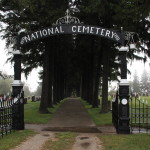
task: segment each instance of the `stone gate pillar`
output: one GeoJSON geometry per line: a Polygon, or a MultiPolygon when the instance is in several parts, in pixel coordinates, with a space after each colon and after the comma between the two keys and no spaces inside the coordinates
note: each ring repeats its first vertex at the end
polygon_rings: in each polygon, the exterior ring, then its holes
{"type": "Polygon", "coordinates": [[[118,133],[123,134],[128,134],[130,133],[130,129],[129,120],[130,122],[129,113],[129,82],[127,80],[127,62],[126,57],[128,49],[128,47],[126,47],[122,46],[119,50],[119,54],[121,62],[121,80],[119,86],[119,114],[118,113],[119,117],[118,128],[118,133]]]}
{"type": "Polygon", "coordinates": [[[19,99],[13,106],[13,119],[12,128],[15,130],[24,130],[24,98],[23,87],[23,83],[21,81],[21,59],[22,55],[20,51],[18,50],[14,52],[13,51],[14,57],[14,80],[12,84],[12,97],[15,98],[19,98],[19,99]]]}

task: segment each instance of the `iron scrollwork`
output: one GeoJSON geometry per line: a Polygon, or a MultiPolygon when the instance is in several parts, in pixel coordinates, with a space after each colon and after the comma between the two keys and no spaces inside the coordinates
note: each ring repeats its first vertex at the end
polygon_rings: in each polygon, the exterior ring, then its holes
{"type": "Polygon", "coordinates": [[[125,31],[124,34],[124,40],[126,41],[126,45],[133,44],[134,44],[138,41],[140,41],[139,34],[138,33],[125,31]]]}
{"type": "Polygon", "coordinates": [[[55,25],[66,24],[80,24],[81,23],[79,19],[76,17],[71,16],[71,14],[68,8],[65,14],[67,16],[62,17],[57,20],[55,25]]]}

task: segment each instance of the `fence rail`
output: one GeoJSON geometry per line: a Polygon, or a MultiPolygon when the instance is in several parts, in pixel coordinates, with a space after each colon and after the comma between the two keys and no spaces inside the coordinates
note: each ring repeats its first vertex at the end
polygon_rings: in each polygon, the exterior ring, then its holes
{"type": "Polygon", "coordinates": [[[132,98],[131,101],[130,113],[131,123],[130,121],[131,128],[131,132],[134,133],[150,133],[150,106],[148,105],[148,101],[137,99],[139,98],[132,98]]]}
{"type": "Polygon", "coordinates": [[[18,115],[20,115],[19,111],[21,110],[17,109],[20,107],[21,101],[23,101],[23,93],[22,95],[21,93],[19,98],[15,98],[7,100],[5,100],[1,98],[0,101],[0,136],[2,136],[3,138],[3,136],[8,134],[12,132],[12,130],[16,128],[17,125],[16,118],[18,119],[18,115]]]}
{"type": "Polygon", "coordinates": [[[12,117],[13,115],[12,106],[14,102],[13,100],[5,101],[1,99],[0,102],[0,135],[3,136],[5,134],[9,134],[7,133],[11,132],[12,128],[12,117]]]}

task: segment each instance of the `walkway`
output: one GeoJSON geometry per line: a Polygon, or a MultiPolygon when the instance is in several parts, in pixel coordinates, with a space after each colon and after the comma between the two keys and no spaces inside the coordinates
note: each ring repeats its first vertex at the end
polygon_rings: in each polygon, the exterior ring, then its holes
{"type": "Polygon", "coordinates": [[[27,129],[32,129],[38,131],[69,131],[87,133],[103,133],[108,134],[110,133],[115,134],[116,132],[115,128],[112,126],[105,126],[97,127],[90,117],[87,111],[84,107],[80,100],[76,98],[69,98],[68,100],[63,103],[59,109],[55,114],[52,119],[47,123],[49,124],[26,124],[25,127],[27,129]]]}
{"type": "Polygon", "coordinates": [[[84,107],[80,100],[76,98],[72,98],[65,101],[53,117],[48,123],[46,128],[42,129],[44,130],[53,131],[68,131],[85,132],[99,132],[96,127],[96,126],[90,117],[87,111],[84,107]]]}

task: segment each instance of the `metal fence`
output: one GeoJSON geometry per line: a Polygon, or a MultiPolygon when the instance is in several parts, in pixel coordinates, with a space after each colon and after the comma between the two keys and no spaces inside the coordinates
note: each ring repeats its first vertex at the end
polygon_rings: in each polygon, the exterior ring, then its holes
{"type": "Polygon", "coordinates": [[[119,120],[119,110],[118,99],[119,95],[118,97],[118,93],[117,91],[116,96],[112,101],[112,122],[114,125],[116,129],[116,132],[118,130],[119,120]]]}
{"type": "Polygon", "coordinates": [[[134,133],[150,133],[150,106],[148,105],[148,101],[143,99],[141,100],[138,98],[131,98],[130,111],[130,118],[131,132],[134,133]]]}
{"type": "Polygon", "coordinates": [[[3,138],[3,136],[8,134],[12,132],[12,130],[16,128],[17,124],[16,119],[20,115],[19,111],[21,111],[17,108],[20,108],[21,101],[23,101],[23,94],[19,94],[21,95],[17,98],[9,99],[10,100],[5,100],[1,98],[0,101],[0,136],[2,136],[3,138]]]}

